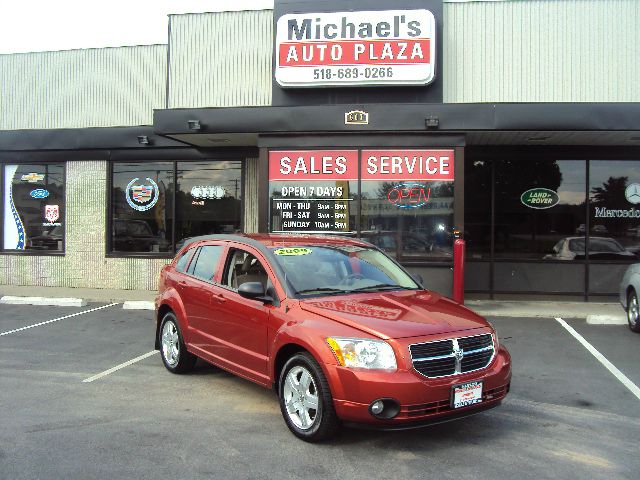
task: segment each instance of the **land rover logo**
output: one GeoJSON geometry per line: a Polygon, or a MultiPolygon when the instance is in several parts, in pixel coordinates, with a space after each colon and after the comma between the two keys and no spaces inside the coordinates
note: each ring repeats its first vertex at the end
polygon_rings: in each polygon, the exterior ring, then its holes
{"type": "Polygon", "coordinates": [[[367,125],[369,122],[369,115],[367,112],[359,110],[356,110],[345,113],[345,125],[367,125]]]}
{"type": "Polygon", "coordinates": [[[544,188],[535,188],[525,191],[521,196],[521,201],[526,207],[537,209],[546,209],[555,206],[559,201],[559,196],[555,191],[544,188]]]}

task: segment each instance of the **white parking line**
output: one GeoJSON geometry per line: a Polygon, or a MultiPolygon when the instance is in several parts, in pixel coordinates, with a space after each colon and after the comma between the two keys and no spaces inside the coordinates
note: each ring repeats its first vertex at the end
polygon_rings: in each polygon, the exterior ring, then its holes
{"type": "Polygon", "coordinates": [[[640,400],[640,388],[637,386],[625,375],[587,341],[575,330],[570,326],[561,318],[556,317],[555,319],[575,338],[606,368],[626,387],[640,400]]]}
{"type": "Polygon", "coordinates": [[[89,383],[104,377],[121,369],[131,365],[149,357],[159,352],[160,351],[154,350],[121,364],[102,372],[97,374],[82,381],[84,383],[89,383]]]}
{"type": "Polygon", "coordinates": [[[36,327],[52,323],[69,318],[92,312],[110,307],[119,304],[117,303],[110,304],[76,313],[60,317],[50,320],[31,325],[8,331],[0,333],[0,337],[15,333],[36,327]]]}

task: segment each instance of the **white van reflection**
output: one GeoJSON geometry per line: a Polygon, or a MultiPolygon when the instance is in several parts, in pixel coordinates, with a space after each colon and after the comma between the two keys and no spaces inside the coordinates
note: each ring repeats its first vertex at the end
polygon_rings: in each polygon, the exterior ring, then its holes
{"type": "MultiPolygon", "coordinates": [[[[619,243],[615,239],[607,237],[589,237],[589,258],[599,260],[631,260],[637,258],[634,254],[626,249],[619,243]]],[[[569,237],[559,240],[552,249],[553,253],[545,255],[543,258],[549,260],[563,260],[567,261],[574,260],[584,260],[586,249],[585,247],[586,241],[585,237],[569,237]]]]}

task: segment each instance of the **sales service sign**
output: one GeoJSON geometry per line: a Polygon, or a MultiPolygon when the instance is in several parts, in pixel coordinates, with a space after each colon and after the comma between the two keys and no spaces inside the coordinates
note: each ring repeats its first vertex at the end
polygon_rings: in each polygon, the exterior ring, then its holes
{"type": "Polygon", "coordinates": [[[275,53],[276,61],[275,79],[283,87],[362,86],[391,85],[427,85],[435,79],[436,47],[436,22],[432,12],[424,9],[411,10],[400,10],[289,14],[281,16],[277,22],[275,53]]]}

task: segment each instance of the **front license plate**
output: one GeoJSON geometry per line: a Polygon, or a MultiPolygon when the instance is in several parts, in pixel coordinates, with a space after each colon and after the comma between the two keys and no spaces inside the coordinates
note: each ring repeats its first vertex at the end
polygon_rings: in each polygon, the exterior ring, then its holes
{"type": "Polygon", "coordinates": [[[454,409],[460,408],[482,402],[482,390],[483,384],[480,380],[476,382],[470,382],[454,386],[452,396],[452,405],[454,409]]]}

